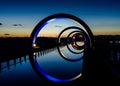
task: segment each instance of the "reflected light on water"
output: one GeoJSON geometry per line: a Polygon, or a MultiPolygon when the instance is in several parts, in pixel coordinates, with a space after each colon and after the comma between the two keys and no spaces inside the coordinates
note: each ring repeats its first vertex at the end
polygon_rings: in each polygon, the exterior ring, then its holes
{"type": "MultiPolygon", "coordinates": [[[[69,80],[73,80],[79,78],[82,74],[81,75],[82,70],[82,66],[83,60],[82,60],[75,62],[71,62],[66,60],[61,57],[57,51],[57,49],[55,49],[55,50],[43,56],[36,56],[36,58],[34,55],[34,59],[35,57],[36,59],[38,65],[38,69],[39,67],[41,72],[41,70],[44,71],[40,73],[43,73],[44,72],[46,77],[48,78],[48,76],[54,78],[58,78],[59,81],[59,79],[62,80],[63,78],[63,82],[65,80],[66,82],[67,78],[69,80]]],[[[67,52],[69,52],[65,50],[68,48],[63,47],[63,49],[67,52]]],[[[77,54],[76,56],[78,56],[77,54]]]]}

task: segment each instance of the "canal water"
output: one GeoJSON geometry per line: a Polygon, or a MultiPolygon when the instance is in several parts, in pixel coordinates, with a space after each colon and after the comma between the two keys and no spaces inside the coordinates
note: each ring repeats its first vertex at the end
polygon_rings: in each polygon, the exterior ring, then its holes
{"type": "MultiPolygon", "coordinates": [[[[24,56],[26,57],[22,57],[15,59],[17,60],[10,60],[9,62],[5,62],[1,63],[0,81],[0,86],[2,85],[6,86],[5,85],[36,85],[38,84],[39,86],[40,84],[45,85],[49,85],[47,82],[37,75],[35,71],[33,69],[30,63],[29,56],[29,55],[24,56]]],[[[64,59],[58,52],[57,48],[52,48],[54,49],[49,49],[44,51],[38,52],[33,53],[36,58],[39,65],[43,70],[43,71],[52,76],[56,78],[65,79],[71,78],[76,76],[80,74],[82,72],[82,68],[83,60],[78,61],[74,62],[71,62],[64,59]]],[[[62,52],[64,52],[68,57],[72,56],[71,57],[77,58],[81,56],[83,56],[83,54],[73,55],[69,53],[68,52],[66,47],[62,47],[62,52]]]]}
{"type": "MultiPolygon", "coordinates": [[[[0,65],[0,86],[6,86],[13,85],[11,86],[20,85],[41,85],[50,86],[50,84],[45,80],[41,77],[37,75],[35,71],[34,71],[32,67],[29,59],[30,55],[25,55],[27,56],[19,57],[21,58],[12,59],[8,61],[7,59],[6,62],[1,62],[0,65]]],[[[82,72],[83,64],[83,59],[74,62],[66,60],[66,59],[61,56],[56,47],[54,48],[49,49],[39,52],[37,52],[33,53],[33,56],[35,56],[37,62],[42,70],[48,74],[56,78],[65,79],[67,79],[78,75],[82,72]]],[[[104,53],[109,57],[106,57],[107,60],[112,62],[111,67],[113,63],[113,66],[115,70],[116,68],[119,75],[120,73],[119,69],[120,63],[120,50],[117,44],[117,47],[109,47],[109,49],[105,49],[105,51],[104,53]],[[109,51],[106,51],[107,50],[109,51]],[[107,55],[108,54],[110,55],[107,55]]],[[[78,58],[83,56],[85,54],[83,53],[75,54],[71,54],[67,49],[67,47],[63,46],[65,47],[61,47],[60,49],[62,53],[63,54],[70,59],[78,58]]],[[[102,52],[97,52],[100,53],[102,52]]],[[[97,60],[93,61],[94,62],[97,60]]],[[[102,55],[104,55],[103,53],[102,55]]]]}

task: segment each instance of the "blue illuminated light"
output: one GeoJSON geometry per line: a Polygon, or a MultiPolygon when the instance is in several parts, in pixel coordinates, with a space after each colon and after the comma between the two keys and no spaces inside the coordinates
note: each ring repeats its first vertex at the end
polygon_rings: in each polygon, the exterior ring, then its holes
{"type": "Polygon", "coordinates": [[[40,67],[36,60],[35,58],[34,63],[40,73],[46,78],[54,82],[58,82],[63,83],[67,82],[72,81],[78,78],[83,74],[81,73],[75,77],[74,78],[66,79],[59,79],[51,76],[44,72],[40,67]]]}

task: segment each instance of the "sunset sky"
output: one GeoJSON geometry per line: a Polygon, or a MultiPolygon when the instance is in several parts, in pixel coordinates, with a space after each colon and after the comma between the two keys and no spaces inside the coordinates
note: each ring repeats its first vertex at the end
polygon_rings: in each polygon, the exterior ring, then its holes
{"type": "Polygon", "coordinates": [[[118,0],[0,0],[0,37],[27,37],[25,36],[29,37],[33,29],[37,24],[40,21],[46,17],[53,14],[58,13],[67,13],[72,14],[83,20],[83,21],[87,23],[87,24],[91,29],[94,35],[120,35],[120,1],[118,0]]]}

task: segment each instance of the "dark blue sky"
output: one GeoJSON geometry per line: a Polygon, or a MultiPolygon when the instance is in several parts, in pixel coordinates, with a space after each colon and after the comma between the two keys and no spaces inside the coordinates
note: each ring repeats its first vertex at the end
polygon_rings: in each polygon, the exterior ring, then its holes
{"type": "Polygon", "coordinates": [[[40,20],[52,14],[59,13],[67,13],[72,14],[80,18],[85,21],[92,30],[94,34],[105,34],[107,31],[109,35],[110,34],[119,34],[120,32],[120,1],[118,0],[1,0],[0,3],[0,23],[3,23],[3,25],[0,25],[0,35],[2,35],[5,33],[9,33],[13,35],[15,34],[12,32],[16,32],[18,31],[21,33],[25,31],[30,33],[26,34],[26,35],[30,35],[31,31],[40,20]],[[18,23],[22,24],[22,27],[18,26],[20,27],[14,28],[13,29],[12,24],[16,24],[15,23],[20,24],[18,23]],[[19,28],[21,29],[16,29],[19,28]]]}
{"type": "Polygon", "coordinates": [[[118,0],[1,0],[0,5],[0,6],[2,10],[1,9],[2,13],[1,11],[2,14],[6,13],[11,14],[27,14],[31,13],[32,14],[37,14],[39,13],[48,14],[62,12],[69,13],[71,12],[72,14],[83,15],[87,15],[100,16],[104,16],[108,15],[109,16],[113,16],[120,15],[119,8],[120,10],[120,1],[118,0]]]}

